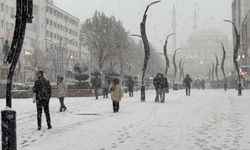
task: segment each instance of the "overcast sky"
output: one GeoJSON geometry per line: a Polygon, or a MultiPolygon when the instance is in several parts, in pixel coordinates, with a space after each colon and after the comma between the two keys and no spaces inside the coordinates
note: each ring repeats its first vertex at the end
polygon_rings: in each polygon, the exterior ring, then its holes
{"type": "MultiPolygon", "coordinates": [[[[177,47],[179,47],[184,43],[185,45],[187,36],[192,32],[193,18],[194,10],[197,9],[198,17],[198,28],[201,29],[210,28],[214,28],[214,27],[228,35],[231,41],[231,26],[227,24],[222,21],[224,19],[231,19],[231,0],[162,0],[162,2],[152,6],[148,12],[147,29],[147,33],[150,41],[158,51],[162,49],[165,39],[168,34],[172,32],[172,14],[173,6],[176,5],[177,17],[177,22],[178,24],[177,29],[178,43],[177,47]]],[[[126,29],[131,33],[140,33],[139,25],[142,19],[145,8],[148,4],[155,0],[55,0],[55,4],[69,12],[73,15],[77,16],[83,23],[86,18],[91,18],[96,10],[103,12],[107,15],[114,15],[117,19],[122,21],[126,29]]]]}

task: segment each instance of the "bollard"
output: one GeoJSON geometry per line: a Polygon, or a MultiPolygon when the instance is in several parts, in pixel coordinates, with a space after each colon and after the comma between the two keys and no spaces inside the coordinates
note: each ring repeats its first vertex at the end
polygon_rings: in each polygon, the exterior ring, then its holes
{"type": "Polygon", "coordinates": [[[1,111],[1,121],[2,139],[2,150],[15,150],[17,149],[16,136],[16,112],[13,110],[5,110],[1,111]]]}
{"type": "Polygon", "coordinates": [[[141,86],[141,101],[143,102],[147,101],[145,99],[145,86],[141,86]]]}

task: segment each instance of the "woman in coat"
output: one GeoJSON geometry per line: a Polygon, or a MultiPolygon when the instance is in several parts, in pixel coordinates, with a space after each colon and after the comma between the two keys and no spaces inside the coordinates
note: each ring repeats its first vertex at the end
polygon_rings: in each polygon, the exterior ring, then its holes
{"type": "Polygon", "coordinates": [[[67,91],[67,87],[65,83],[64,84],[64,80],[62,76],[59,80],[58,85],[57,91],[57,95],[59,99],[61,105],[60,108],[60,112],[65,111],[66,111],[67,108],[64,103],[64,99],[66,95],[67,91]]]}
{"type": "Polygon", "coordinates": [[[121,99],[123,96],[123,91],[122,86],[118,78],[115,78],[113,82],[113,84],[111,84],[110,90],[111,94],[111,98],[113,102],[113,112],[115,113],[119,112],[119,106],[120,108],[119,104],[121,100],[121,99]]]}

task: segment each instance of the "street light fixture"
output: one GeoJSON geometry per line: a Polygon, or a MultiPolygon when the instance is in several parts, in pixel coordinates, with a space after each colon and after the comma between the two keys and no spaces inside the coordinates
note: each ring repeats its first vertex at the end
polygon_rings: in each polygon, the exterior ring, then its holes
{"type": "Polygon", "coordinates": [[[165,41],[164,48],[163,46],[164,54],[166,63],[165,74],[165,78],[167,75],[170,64],[167,52],[167,48],[168,40],[171,36],[175,35],[175,33],[172,33],[168,35],[165,41]]]}
{"type": "Polygon", "coordinates": [[[236,42],[234,46],[233,57],[233,61],[237,72],[238,78],[238,96],[242,96],[242,91],[241,78],[239,66],[239,62],[237,61],[240,45],[240,35],[236,26],[237,25],[233,24],[235,23],[229,20],[224,20],[224,22],[227,22],[232,24],[234,29],[234,31],[236,42]]]}

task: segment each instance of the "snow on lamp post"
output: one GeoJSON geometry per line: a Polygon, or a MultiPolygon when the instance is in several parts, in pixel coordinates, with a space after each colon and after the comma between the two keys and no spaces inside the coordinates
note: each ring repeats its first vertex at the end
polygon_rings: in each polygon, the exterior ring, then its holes
{"type": "Polygon", "coordinates": [[[150,6],[154,5],[155,4],[161,2],[159,1],[161,0],[157,1],[151,3],[147,6],[145,11],[144,14],[141,24],[140,23],[141,37],[143,42],[145,54],[144,62],[142,70],[142,77],[141,94],[141,101],[144,102],[145,102],[145,88],[144,79],[147,68],[148,62],[150,58],[150,47],[148,39],[146,33],[146,24],[147,16],[147,12],[150,6]]]}
{"type": "Polygon", "coordinates": [[[239,62],[236,60],[238,60],[238,56],[240,45],[240,35],[236,26],[232,21],[228,20],[224,20],[224,21],[232,24],[235,36],[235,40],[236,40],[234,47],[233,54],[233,62],[235,66],[236,72],[237,70],[238,80],[238,85],[237,83],[238,89],[237,87],[238,91],[238,96],[242,96],[242,91],[241,78],[239,66],[239,62]]]}
{"type": "Polygon", "coordinates": [[[1,112],[2,126],[2,149],[5,150],[15,150],[17,149],[16,138],[16,112],[13,110],[11,110],[12,106],[12,98],[11,94],[12,88],[12,82],[15,70],[20,56],[24,40],[25,33],[26,29],[26,24],[28,23],[32,23],[33,5],[33,0],[16,0],[16,18],[15,29],[13,38],[10,51],[8,55],[7,62],[10,66],[7,78],[6,93],[6,109],[1,112]]]}

